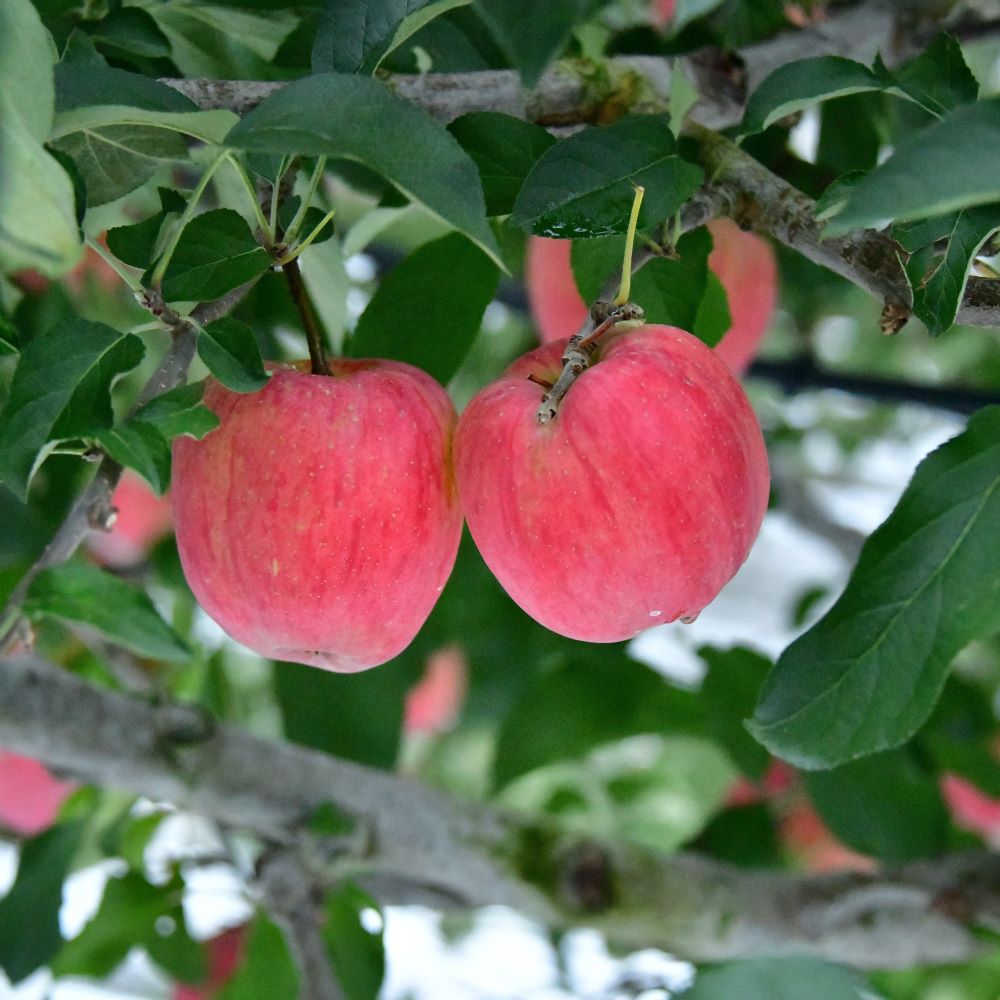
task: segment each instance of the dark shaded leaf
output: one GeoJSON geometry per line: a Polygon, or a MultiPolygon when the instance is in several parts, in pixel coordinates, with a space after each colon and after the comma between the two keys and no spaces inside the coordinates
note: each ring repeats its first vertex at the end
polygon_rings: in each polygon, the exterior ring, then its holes
{"type": "Polygon", "coordinates": [[[977,100],[979,85],[966,63],[959,44],[952,36],[941,32],[922,53],[891,73],[886,69],[879,56],[876,60],[875,70],[886,80],[888,85],[897,87],[927,111],[939,117],[953,108],[977,100]]]}
{"type": "Polygon", "coordinates": [[[195,217],[186,225],[162,280],[162,294],[169,301],[212,301],[269,269],[273,261],[266,250],[259,245],[245,220],[233,209],[216,209],[195,217]]]}
{"type": "Polygon", "coordinates": [[[112,253],[125,263],[138,268],[147,269],[152,265],[157,247],[158,238],[166,220],[184,211],[185,199],[177,192],[167,188],[158,188],[162,211],[134,225],[111,228],[107,233],[107,244],[112,253]]]}
{"type": "Polygon", "coordinates": [[[667,115],[630,116],[609,127],[589,127],[559,142],[543,154],[527,176],[515,202],[512,217],[515,223],[534,234],[560,238],[589,238],[626,232],[636,185],[647,189],[638,224],[641,230],[663,222],[690,197],[702,181],[702,169],[680,158],[667,115]]]}
{"type": "Polygon", "coordinates": [[[24,346],[5,407],[0,415],[0,479],[23,501],[40,452],[48,441],[91,436],[113,424],[109,387],[117,376],[135,367],[142,359],[144,352],[142,341],[133,334],[123,334],[105,325],[73,317],[59,323],[24,346]]]}
{"type": "Polygon", "coordinates": [[[874,72],[862,64],[839,56],[830,55],[798,60],[786,64],[773,71],[757,88],[749,98],[739,132],[744,135],[762,131],[776,121],[819,101],[856,93],[881,90],[884,84],[874,72]]]}
{"type": "Polygon", "coordinates": [[[83,821],[72,821],[57,825],[22,844],[17,876],[11,889],[0,901],[0,966],[15,985],[39,968],[49,963],[62,944],[59,929],[59,912],[62,901],[63,883],[69,872],[84,830],[83,821]]]}
{"type": "Polygon", "coordinates": [[[750,735],[743,724],[744,719],[752,713],[763,681],[772,665],[768,659],[760,654],[745,648],[722,650],[703,646],[698,652],[710,667],[702,686],[701,695],[705,702],[708,730],[729,754],[733,761],[749,779],[758,780],[764,778],[771,757],[750,735]]]}
{"type": "Polygon", "coordinates": [[[325,906],[326,922],[323,929],[324,942],[346,1000],[377,1000],[384,975],[385,965],[381,913],[376,902],[353,884],[348,883],[329,895],[325,906]],[[366,930],[364,919],[377,921],[379,930],[373,932],[366,930]]]}
{"type": "Polygon", "coordinates": [[[261,389],[267,383],[267,376],[254,333],[248,325],[230,317],[225,317],[206,325],[198,335],[197,349],[199,356],[218,381],[233,391],[246,393],[261,389]]]}
{"type": "Polygon", "coordinates": [[[170,448],[162,433],[152,424],[140,421],[130,420],[100,432],[95,436],[103,449],[118,463],[135,471],[144,478],[159,496],[169,489],[171,464],[170,448]]]}
{"type": "Polygon", "coordinates": [[[497,267],[482,251],[458,233],[452,233],[419,248],[382,279],[376,292],[361,316],[348,346],[349,353],[356,357],[384,357],[407,362],[425,370],[440,382],[446,383],[458,370],[479,330],[484,311],[495,293],[499,278],[497,267]]]}
{"type": "Polygon", "coordinates": [[[542,127],[507,115],[493,112],[473,112],[461,116],[447,127],[474,161],[479,171],[485,196],[487,215],[509,214],[525,179],[541,155],[555,143],[555,139],[542,127]]]}
{"type": "Polygon", "coordinates": [[[502,723],[494,765],[494,783],[501,788],[522,774],[557,761],[578,758],[602,744],[644,733],[668,734],[689,733],[703,736],[707,722],[698,695],[672,686],[651,669],[627,658],[622,647],[609,647],[599,653],[584,649],[568,658],[561,667],[537,679],[514,705],[502,723]]]}
{"type": "Polygon", "coordinates": [[[729,963],[700,971],[691,989],[684,993],[684,1000],[762,1000],[839,1000],[875,1000],[864,979],[856,972],[814,958],[804,957],[750,959],[729,963]]]}
{"type": "Polygon", "coordinates": [[[888,863],[899,863],[940,854],[946,849],[949,817],[935,776],[921,769],[907,750],[895,750],[870,756],[831,770],[804,774],[804,782],[816,810],[834,835],[850,848],[888,863]]]}

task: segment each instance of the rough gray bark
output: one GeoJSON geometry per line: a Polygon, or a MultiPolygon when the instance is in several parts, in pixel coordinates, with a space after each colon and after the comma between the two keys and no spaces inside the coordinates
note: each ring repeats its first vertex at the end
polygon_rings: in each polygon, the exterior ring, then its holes
{"type": "Polygon", "coordinates": [[[354,823],[333,877],[349,873],[384,902],[420,902],[461,907],[503,903],[549,924],[596,926],[624,947],[656,946],[699,962],[767,954],[809,953],[866,968],[899,968],[914,964],[968,961],[982,950],[974,928],[1000,929],[1000,857],[980,851],[870,875],[803,876],[781,871],[753,871],[690,855],[665,856],[633,846],[598,842],[489,807],[455,799],[398,776],[331,758],[307,749],[263,739],[227,725],[205,726],[204,716],[192,707],[164,706],[101,690],[38,658],[0,658],[0,744],[32,756],[67,775],[166,800],[285,847],[301,847],[304,823],[316,808],[329,802],[354,823]]]}

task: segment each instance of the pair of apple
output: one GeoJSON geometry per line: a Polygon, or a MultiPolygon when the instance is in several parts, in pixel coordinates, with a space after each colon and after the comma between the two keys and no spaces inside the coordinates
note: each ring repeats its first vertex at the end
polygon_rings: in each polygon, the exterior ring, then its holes
{"type": "Polygon", "coordinates": [[[719,355],[679,328],[648,326],[606,335],[593,362],[570,389],[555,420],[539,424],[540,383],[553,383],[561,372],[565,341],[550,342],[524,356],[474,398],[459,420],[442,386],[414,367],[388,360],[334,360],[328,377],[309,373],[307,364],[273,364],[266,388],[243,396],[210,382],[204,401],[220,417],[220,426],[200,441],[182,437],[175,442],[173,492],[176,534],[185,575],[202,606],[230,635],[263,655],[352,673],[381,663],[403,651],[426,619],[452,570],[464,517],[485,561],[512,598],[542,625],[571,638],[602,642],[624,640],[651,626],[699,614],[742,564],[761,524],[770,484],[761,431],[738,380],[719,355]]]}

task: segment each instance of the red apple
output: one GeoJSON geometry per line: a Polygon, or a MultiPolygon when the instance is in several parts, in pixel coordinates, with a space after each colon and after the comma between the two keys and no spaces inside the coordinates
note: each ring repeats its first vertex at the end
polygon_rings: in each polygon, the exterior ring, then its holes
{"type": "MultiPolygon", "coordinates": [[[[749,364],[770,322],[777,296],[777,266],[773,251],[767,242],[756,234],[744,232],[729,219],[716,219],[708,223],[714,246],[707,262],[726,290],[732,325],[714,349],[736,373],[742,373],[749,364]]],[[[570,261],[571,241],[531,237],[527,250],[526,281],[531,312],[543,344],[575,335],[587,317],[588,309],[576,287],[570,261]]]]}
{"type": "Polygon", "coordinates": [[[236,927],[225,931],[207,942],[208,956],[208,973],[206,982],[202,985],[178,984],[174,989],[173,1000],[211,1000],[232,977],[242,959],[245,945],[245,927],[236,927]]]}
{"type": "Polygon", "coordinates": [[[779,834],[782,842],[792,855],[807,871],[820,873],[840,870],[869,872],[875,869],[876,863],[872,858],[853,851],[838,840],[825,825],[820,817],[803,796],[796,801],[779,824],[779,834]]]}
{"type": "Polygon", "coordinates": [[[952,773],[946,773],[941,780],[941,789],[955,824],[963,829],[976,833],[995,846],[1000,846],[1000,799],[989,796],[964,779],[952,773]]]}
{"type": "Polygon", "coordinates": [[[405,705],[404,728],[409,733],[421,732],[432,734],[445,730],[453,724],[464,699],[467,683],[467,665],[461,650],[456,646],[446,646],[432,653],[427,660],[423,677],[407,693],[405,705]]]}
{"type": "Polygon", "coordinates": [[[655,23],[662,27],[668,24],[673,18],[676,6],[676,0],[653,0],[652,6],[654,19],[655,23]]]}
{"type": "Polygon", "coordinates": [[[200,441],[182,437],[174,441],[173,501],[177,542],[185,575],[200,604],[231,636],[262,655],[347,672],[363,670],[392,658],[409,644],[431,610],[453,566],[462,527],[450,460],[455,411],[441,386],[419,369],[393,361],[340,359],[330,362],[330,377],[310,374],[307,363],[270,365],[273,373],[263,391],[239,395],[210,380],[204,398],[222,424],[200,441]]]}
{"type": "Polygon", "coordinates": [[[34,836],[51,826],[64,800],[74,789],[73,784],[56,779],[41,763],[33,759],[0,750],[0,825],[22,836],[34,836]]]}
{"type": "Polygon", "coordinates": [[[746,396],[728,367],[698,339],[673,327],[649,326],[612,335],[600,346],[599,357],[570,388],[555,419],[540,425],[536,418],[542,391],[527,375],[553,383],[561,371],[562,342],[542,346],[513,363],[499,380],[483,389],[463,412],[455,438],[456,470],[460,495],[470,531],[486,562],[515,602],[543,625],[570,638],[601,642],[623,641],[652,626],[700,613],[743,563],[761,524],[769,493],[768,463],[761,432],[746,396]]]}
{"type": "Polygon", "coordinates": [[[133,472],[126,470],[112,496],[112,504],[116,510],[115,519],[109,531],[94,531],[88,538],[88,547],[100,563],[113,567],[135,566],[146,557],[153,545],[170,531],[172,520],[170,499],[158,496],[144,480],[133,472]]]}

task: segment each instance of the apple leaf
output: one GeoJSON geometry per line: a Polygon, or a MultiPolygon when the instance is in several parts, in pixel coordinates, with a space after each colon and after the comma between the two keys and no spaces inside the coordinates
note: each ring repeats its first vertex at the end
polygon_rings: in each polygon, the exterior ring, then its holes
{"type": "Polygon", "coordinates": [[[56,110],[62,112],[99,105],[123,105],[148,111],[184,113],[198,110],[194,102],[176,90],[150,77],[105,65],[63,62],[56,65],[54,74],[56,110]]]}
{"type": "Polygon", "coordinates": [[[704,700],[708,730],[726,751],[743,774],[755,781],[763,778],[770,761],[769,755],[746,731],[742,721],[753,711],[761,685],[772,664],[766,657],[749,649],[741,648],[722,650],[703,646],[698,652],[710,668],[701,688],[701,696],[704,700]]]}
{"type": "Polygon", "coordinates": [[[85,976],[96,979],[104,979],[122,962],[132,947],[156,934],[156,922],[170,906],[170,891],[176,891],[178,886],[155,886],[134,871],[121,876],[108,879],[97,911],[78,935],[65,943],[52,965],[54,976],[85,976]]]}
{"type": "Polygon", "coordinates": [[[157,494],[162,495],[170,486],[171,458],[169,445],[161,432],[152,424],[134,420],[129,420],[99,432],[95,438],[107,454],[122,466],[132,469],[145,479],[157,494]]]}
{"type": "Polygon", "coordinates": [[[269,269],[273,263],[270,255],[256,240],[247,223],[239,213],[231,209],[216,209],[195,217],[186,226],[171,258],[162,282],[162,294],[167,301],[211,301],[269,269]]]}
{"type": "Polygon", "coordinates": [[[733,325],[726,291],[719,278],[710,269],[707,274],[704,294],[699,304],[691,333],[709,346],[715,347],[733,325]]]}
{"type": "Polygon", "coordinates": [[[197,347],[199,356],[217,380],[230,389],[237,392],[253,392],[263,388],[267,381],[267,376],[254,333],[246,324],[230,317],[224,317],[205,326],[199,333],[197,347]]]}
{"type": "Polygon", "coordinates": [[[158,188],[162,211],[138,223],[126,226],[116,227],[108,230],[106,239],[109,250],[126,264],[145,270],[151,266],[157,254],[159,238],[165,222],[182,213],[185,207],[185,200],[179,193],[168,188],[158,188]]]}
{"type": "Polygon", "coordinates": [[[6,0],[0,7],[0,148],[3,160],[0,172],[0,269],[10,271],[32,267],[51,277],[67,272],[78,260],[82,251],[75,213],[73,185],[68,175],[42,145],[50,130],[54,111],[53,67],[57,56],[51,39],[30,0],[6,0]]]}
{"type": "Polygon", "coordinates": [[[344,74],[324,73],[289,83],[246,115],[226,137],[226,144],[251,151],[284,154],[323,155],[359,162],[383,176],[407,197],[422,204],[433,215],[466,235],[503,267],[495,239],[487,223],[481,185],[476,166],[445,127],[425,113],[392,93],[385,85],[374,80],[344,74]]]}
{"type": "Polygon", "coordinates": [[[876,1000],[867,983],[857,972],[811,957],[783,957],[746,959],[708,968],[699,972],[691,989],[683,994],[685,1000],[774,1000],[802,1000],[805,996],[812,1000],[876,1000]]]}
{"type": "Polygon", "coordinates": [[[325,0],[319,19],[312,55],[312,72],[317,73],[330,71],[346,73],[372,73],[383,58],[425,24],[448,10],[468,4],[470,0],[344,0],[325,0]]]}
{"type": "Polygon", "coordinates": [[[966,288],[972,261],[990,235],[1000,227],[1000,216],[997,204],[960,210],[950,221],[950,229],[943,237],[946,241],[941,253],[933,241],[912,253],[903,266],[913,294],[913,311],[933,335],[939,335],[953,325],[966,288]]]}
{"type": "Polygon", "coordinates": [[[860,228],[881,228],[891,221],[906,221],[931,217],[1000,200],[1000,181],[994,167],[1000,152],[1000,98],[991,98],[953,109],[939,121],[900,140],[891,156],[856,185],[843,209],[827,225],[825,234],[833,236],[860,228]]]}
{"type": "Polygon", "coordinates": [[[62,945],[59,924],[59,913],[62,903],[63,886],[81,842],[85,826],[83,822],[76,820],[56,825],[22,844],[16,878],[12,887],[0,901],[0,966],[14,986],[36,970],[48,964],[62,945]]]}
{"type": "Polygon", "coordinates": [[[856,93],[883,90],[884,84],[872,70],[860,63],[838,56],[821,56],[790,62],[773,71],[757,88],[749,98],[739,132],[744,135],[762,131],[776,121],[817,102],[856,93]]]}
{"type": "Polygon", "coordinates": [[[887,86],[896,88],[931,114],[940,117],[953,107],[976,101],[979,91],[978,82],[966,63],[959,44],[954,38],[946,33],[939,33],[922,53],[894,71],[888,70],[878,55],[873,69],[886,82],[887,86]]]}
{"type": "Polygon", "coordinates": [[[555,139],[542,127],[504,114],[492,112],[474,112],[463,115],[449,124],[449,130],[474,161],[479,171],[484,191],[487,213],[492,216],[509,214],[526,177],[540,156],[555,143],[555,139]]]}
{"type": "Polygon", "coordinates": [[[323,925],[323,940],[345,1000],[377,1000],[385,972],[385,954],[382,930],[369,931],[362,922],[363,911],[373,911],[380,914],[379,906],[369,895],[351,883],[345,883],[327,896],[324,908],[326,919],[323,925]]]}
{"type": "Polygon", "coordinates": [[[109,390],[116,377],[138,365],[144,354],[143,342],[135,334],[123,334],[103,324],[72,318],[58,323],[46,332],[31,339],[22,351],[5,406],[0,415],[0,478],[22,501],[26,497],[28,485],[41,452],[47,442],[92,435],[114,423],[109,390]]]}
{"type": "Polygon", "coordinates": [[[947,848],[949,817],[936,777],[919,767],[911,754],[903,749],[873,755],[827,771],[809,772],[804,775],[805,786],[816,810],[834,835],[850,848],[890,864],[937,856],[947,848]]]}
{"type": "Polygon", "coordinates": [[[145,11],[133,7],[114,9],[94,24],[89,33],[89,37],[98,48],[114,57],[131,56],[145,57],[153,59],[170,57],[170,45],[152,17],[145,11]]]}
{"type": "Polygon", "coordinates": [[[570,38],[573,29],[594,7],[593,0],[547,0],[543,4],[533,0],[478,0],[476,9],[513,66],[519,70],[525,87],[533,87],[549,64],[561,54],[570,38]]]}
{"type": "Polygon", "coordinates": [[[130,420],[148,424],[156,428],[168,442],[178,435],[186,435],[199,440],[219,425],[219,418],[203,404],[204,381],[180,386],[156,397],[135,413],[130,420]]]}
{"type": "Polygon", "coordinates": [[[482,251],[458,233],[451,233],[417,249],[384,277],[360,318],[348,345],[348,352],[355,357],[385,357],[407,362],[423,369],[443,384],[458,370],[479,330],[483,315],[496,290],[499,274],[495,265],[482,251]]]}
{"type": "Polygon", "coordinates": [[[562,666],[535,679],[509,711],[501,727],[494,764],[494,786],[500,788],[532,770],[558,761],[579,758],[598,746],[630,736],[649,733],[705,735],[707,724],[703,705],[696,694],[670,685],[655,671],[626,657],[622,645],[599,651],[567,649],[562,666]]]}
{"type": "Polygon", "coordinates": [[[972,417],[965,431],[925,457],[892,514],[867,540],[846,588],[829,613],[784,651],[765,683],[749,730],[771,751],[798,766],[810,769],[831,768],[862,756],[901,745],[926,721],[939,697],[952,659],[964,646],[1000,627],[1000,551],[995,543],[995,529],[1000,520],[1000,407],[987,407],[972,417]]]}
{"type": "Polygon", "coordinates": [[[184,662],[190,657],[191,652],[185,641],[162,619],[145,593],[132,587],[119,578],[94,566],[74,563],[69,563],[42,571],[30,586],[23,608],[26,615],[33,620],[48,617],[94,630],[140,656],[171,662],[184,662]]]}
{"type": "Polygon", "coordinates": [[[299,977],[296,966],[290,956],[283,932],[262,913],[258,913],[248,927],[243,959],[232,978],[215,993],[216,1000],[274,1000],[278,997],[294,997],[299,995],[299,977]]]}
{"type": "Polygon", "coordinates": [[[541,156],[525,180],[513,207],[512,220],[524,229],[538,235],[560,238],[589,238],[626,232],[636,185],[646,189],[639,225],[642,230],[663,222],[692,195],[703,179],[702,169],[680,158],[667,115],[629,116],[609,127],[589,127],[553,145],[541,156]]]}

